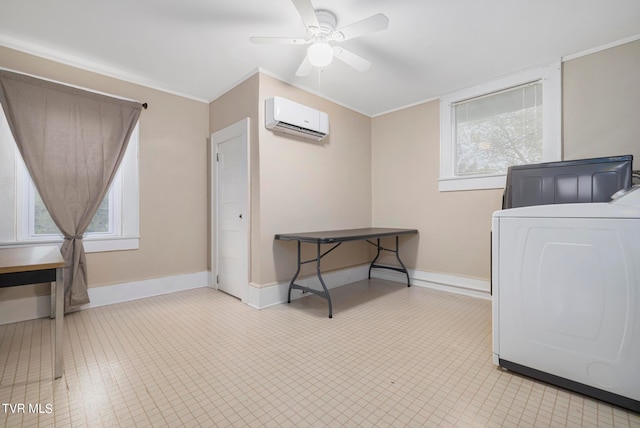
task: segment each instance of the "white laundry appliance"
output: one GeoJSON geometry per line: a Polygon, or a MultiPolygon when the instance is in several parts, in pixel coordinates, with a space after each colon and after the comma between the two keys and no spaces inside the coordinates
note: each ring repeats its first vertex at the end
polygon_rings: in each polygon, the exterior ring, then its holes
{"type": "Polygon", "coordinates": [[[640,186],[622,191],[612,202],[529,206],[494,212],[492,224],[493,357],[495,365],[633,410],[640,413],[640,186]]]}

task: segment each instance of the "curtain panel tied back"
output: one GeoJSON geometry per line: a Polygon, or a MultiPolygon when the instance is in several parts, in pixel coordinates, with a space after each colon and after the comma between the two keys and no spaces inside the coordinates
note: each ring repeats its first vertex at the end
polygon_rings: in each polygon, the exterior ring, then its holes
{"type": "Polygon", "coordinates": [[[130,137],[137,123],[142,107],[140,103],[115,98],[12,72],[0,70],[0,101],[17,146],[39,194],[52,219],[64,237],[61,252],[64,258],[65,312],[75,309],[81,305],[89,302],[86,259],[83,243],[83,236],[109,189],[124,155],[130,137]]]}

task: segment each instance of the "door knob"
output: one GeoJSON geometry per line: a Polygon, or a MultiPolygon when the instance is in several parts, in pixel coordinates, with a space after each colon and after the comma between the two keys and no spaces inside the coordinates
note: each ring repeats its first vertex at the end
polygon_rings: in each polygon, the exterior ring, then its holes
{"type": "Polygon", "coordinates": [[[240,213],[239,218],[242,219],[243,217],[242,213],[241,215],[240,213]]]}

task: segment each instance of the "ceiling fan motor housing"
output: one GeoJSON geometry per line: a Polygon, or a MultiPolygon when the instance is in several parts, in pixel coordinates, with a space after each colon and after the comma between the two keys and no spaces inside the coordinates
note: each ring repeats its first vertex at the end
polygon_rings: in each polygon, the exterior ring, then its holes
{"type": "Polygon", "coordinates": [[[369,61],[351,52],[336,45],[341,42],[384,30],[388,27],[389,20],[382,12],[338,29],[336,14],[324,9],[314,9],[311,0],[291,0],[296,8],[307,29],[307,38],[291,37],[250,37],[251,42],[261,44],[275,44],[308,45],[307,54],[298,68],[295,75],[299,77],[307,76],[311,71],[313,67],[324,67],[330,64],[334,57],[358,71],[367,71],[371,65],[369,61]]]}
{"type": "Polygon", "coordinates": [[[319,25],[319,29],[310,29],[312,33],[311,36],[315,41],[327,41],[331,40],[340,41],[344,38],[341,33],[335,31],[337,20],[336,16],[332,12],[325,10],[315,10],[319,25]]]}

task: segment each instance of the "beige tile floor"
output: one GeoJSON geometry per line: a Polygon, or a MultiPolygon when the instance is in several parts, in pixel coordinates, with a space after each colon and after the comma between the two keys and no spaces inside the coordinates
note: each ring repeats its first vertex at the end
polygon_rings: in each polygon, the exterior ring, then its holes
{"type": "Polygon", "coordinates": [[[65,376],[52,382],[51,320],[43,319],[0,326],[0,424],[5,426],[110,427],[156,426],[185,427],[377,426],[510,427],[640,427],[640,415],[501,370],[491,365],[491,302],[427,289],[374,280],[334,289],[334,319],[327,319],[326,302],[315,296],[257,311],[222,293],[204,288],[82,311],[66,316],[64,350],[65,376]]]}

